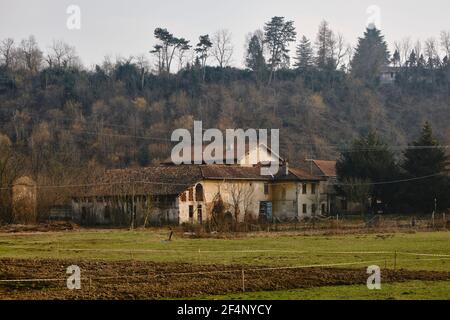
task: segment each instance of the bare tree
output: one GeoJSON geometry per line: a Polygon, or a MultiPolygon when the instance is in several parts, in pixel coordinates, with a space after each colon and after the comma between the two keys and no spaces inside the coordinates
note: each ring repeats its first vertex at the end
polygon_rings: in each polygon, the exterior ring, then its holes
{"type": "Polygon", "coordinates": [[[413,48],[411,38],[409,37],[405,37],[407,38],[404,38],[400,41],[395,41],[394,44],[394,48],[395,50],[398,54],[400,66],[404,66],[408,60],[410,55],[413,48]]]}
{"type": "Polygon", "coordinates": [[[334,58],[336,68],[345,67],[344,62],[345,61],[347,56],[351,54],[351,46],[348,45],[345,40],[344,36],[340,33],[339,33],[335,36],[333,36],[332,46],[332,50],[334,58]]]}
{"type": "Polygon", "coordinates": [[[11,210],[12,208],[10,187],[11,187],[13,182],[18,176],[19,172],[23,167],[23,163],[14,150],[11,141],[8,136],[4,135],[0,133],[0,204],[0,221],[10,222],[12,218],[12,214],[11,210]]]}
{"type": "Polygon", "coordinates": [[[75,67],[80,65],[78,56],[77,56],[75,47],[69,45],[60,40],[54,40],[52,44],[49,48],[49,51],[45,59],[49,66],[50,67],[64,68],[71,67],[75,67]]]}
{"type": "Polygon", "coordinates": [[[13,64],[14,53],[15,49],[14,45],[14,41],[12,38],[8,38],[3,40],[0,44],[0,52],[2,64],[3,62],[7,69],[11,67],[13,64]]]}
{"type": "Polygon", "coordinates": [[[28,39],[25,39],[21,41],[18,51],[19,59],[22,67],[32,73],[38,72],[42,64],[43,57],[43,53],[39,48],[34,36],[30,35],[28,39]]]}
{"type": "Polygon", "coordinates": [[[212,56],[216,59],[218,63],[220,68],[226,67],[230,64],[232,57],[234,48],[231,41],[232,35],[229,31],[225,29],[221,29],[214,34],[212,39],[213,45],[211,52],[212,56]]]}
{"type": "Polygon", "coordinates": [[[439,59],[437,42],[435,38],[428,38],[425,42],[425,48],[424,50],[427,61],[430,68],[434,68],[437,64],[439,59]]]}
{"type": "Polygon", "coordinates": [[[145,74],[149,72],[150,70],[150,64],[144,54],[142,54],[137,56],[136,57],[136,65],[139,69],[140,70],[140,74],[141,80],[140,78],[141,85],[141,89],[143,89],[145,84],[145,74]]]}
{"type": "Polygon", "coordinates": [[[402,49],[402,57],[401,57],[403,64],[407,64],[406,63],[409,59],[412,49],[412,42],[410,37],[405,37],[407,38],[402,39],[401,45],[402,49]]]}
{"type": "Polygon", "coordinates": [[[440,35],[440,37],[441,47],[448,59],[449,57],[450,59],[450,31],[442,31],[440,35]]]}
{"type": "Polygon", "coordinates": [[[231,198],[233,210],[234,210],[235,221],[239,223],[239,217],[241,213],[241,205],[244,210],[244,214],[248,214],[250,208],[253,203],[253,196],[255,191],[253,185],[241,183],[233,183],[226,186],[227,190],[229,193],[231,198]]]}
{"type": "Polygon", "coordinates": [[[417,57],[420,57],[422,54],[422,42],[419,40],[417,40],[414,46],[414,51],[417,57]]]}

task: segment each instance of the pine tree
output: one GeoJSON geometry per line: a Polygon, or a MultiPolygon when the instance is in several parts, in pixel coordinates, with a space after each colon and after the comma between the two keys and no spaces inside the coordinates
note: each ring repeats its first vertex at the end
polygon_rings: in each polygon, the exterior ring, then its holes
{"type": "Polygon", "coordinates": [[[316,63],[317,67],[323,70],[331,67],[335,67],[335,60],[334,56],[335,44],[335,39],[333,31],[331,30],[327,21],[323,21],[320,25],[316,40],[317,54],[316,59],[316,63]]]}
{"type": "Polygon", "coordinates": [[[427,122],[423,127],[421,135],[419,139],[411,144],[407,151],[404,152],[404,160],[402,167],[406,174],[406,178],[411,179],[415,179],[405,184],[405,199],[410,208],[415,212],[430,213],[434,210],[435,198],[438,209],[446,209],[450,203],[450,182],[448,176],[444,174],[450,159],[433,135],[431,125],[427,122]]]}
{"type": "Polygon", "coordinates": [[[267,47],[270,53],[269,60],[268,58],[270,72],[269,79],[269,84],[270,84],[274,76],[276,70],[281,67],[289,67],[289,44],[295,41],[296,33],[293,21],[286,21],[284,17],[275,16],[268,22],[264,25],[264,43],[267,47]]]}
{"type": "Polygon", "coordinates": [[[393,55],[392,62],[392,64],[396,67],[400,66],[401,62],[400,54],[398,50],[396,50],[393,55]]]}
{"type": "Polygon", "coordinates": [[[266,65],[266,64],[263,52],[263,44],[256,34],[251,37],[249,42],[248,45],[246,56],[246,67],[256,72],[261,71],[259,70],[265,69],[266,65]]]}
{"type": "Polygon", "coordinates": [[[388,49],[388,47],[380,30],[375,28],[371,29],[367,28],[364,37],[360,38],[356,50],[354,57],[351,64],[352,70],[352,75],[356,78],[365,80],[367,84],[372,85],[377,84],[382,68],[389,64],[390,56],[388,49]]]}
{"type": "Polygon", "coordinates": [[[313,49],[310,40],[303,36],[296,50],[296,55],[295,59],[296,61],[294,65],[298,70],[305,71],[310,69],[313,65],[314,60],[313,53],[313,49]]]}
{"type": "Polygon", "coordinates": [[[408,62],[408,67],[416,67],[417,65],[417,57],[415,51],[416,50],[412,50],[412,51],[409,57],[408,62]]]}

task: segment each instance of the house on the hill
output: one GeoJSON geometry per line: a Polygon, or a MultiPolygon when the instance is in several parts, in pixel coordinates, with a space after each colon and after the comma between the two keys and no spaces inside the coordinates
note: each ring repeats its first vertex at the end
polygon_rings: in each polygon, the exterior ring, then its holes
{"type": "Polygon", "coordinates": [[[400,68],[398,67],[389,66],[385,66],[381,69],[379,78],[381,84],[391,84],[395,83],[398,74],[400,70],[400,68]]]}

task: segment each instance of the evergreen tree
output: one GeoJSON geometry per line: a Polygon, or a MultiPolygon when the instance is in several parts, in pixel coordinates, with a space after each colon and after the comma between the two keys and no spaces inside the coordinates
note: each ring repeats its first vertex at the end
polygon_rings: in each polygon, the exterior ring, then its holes
{"type": "Polygon", "coordinates": [[[303,36],[298,46],[297,45],[296,55],[295,59],[296,61],[294,65],[298,70],[305,71],[310,69],[313,65],[313,58],[314,60],[313,53],[313,49],[310,40],[303,36]]]}
{"type": "Polygon", "coordinates": [[[255,33],[250,39],[247,50],[246,55],[246,67],[259,74],[266,69],[266,62],[264,56],[263,44],[261,40],[255,33]]]}
{"type": "Polygon", "coordinates": [[[412,50],[412,51],[409,57],[408,62],[408,67],[416,67],[417,65],[417,57],[415,51],[416,50],[412,50]]]}
{"type": "Polygon", "coordinates": [[[443,148],[440,147],[438,142],[433,135],[431,125],[427,122],[423,127],[421,135],[418,140],[413,142],[410,146],[404,153],[404,160],[401,166],[405,172],[407,179],[416,179],[407,183],[404,189],[406,202],[409,208],[415,212],[429,213],[434,210],[435,198],[438,209],[446,209],[450,204],[450,185],[448,176],[444,173],[449,162],[449,158],[446,154],[443,148]]]}
{"type": "Polygon", "coordinates": [[[396,50],[393,55],[392,59],[392,63],[395,67],[399,67],[401,63],[401,61],[400,54],[398,50],[396,50]]]}
{"type": "MultiPolygon", "coordinates": [[[[383,184],[382,182],[394,180],[399,177],[399,170],[393,154],[376,133],[371,133],[367,136],[354,141],[351,149],[343,152],[336,166],[338,177],[340,181],[365,181],[359,187],[367,190],[368,195],[371,199],[371,205],[373,211],[379,199],[389,210],[395,207],[397,203],[394,196],[396,186],[388,184],[383,184]]],[[[349,188],[342,188],[344,191],[349,188]]]]}
{"type": "Polygon", "coordinates": [[[364,37],[360,38],[356,50],[354,57],[351,64],[352,70],[352,75],[356,78],[363,79],[367,84],[372,85],[377,83],[379,79],[380,73],[383,67],[389,64],[390,55],[388,49],[388,47],[380,30],[375,28],[371,29],[367,28],[364,37]]]}
{"type": "Polygon", "coordinates": [[[196,46],[195,51],[198,55],[197,56],[199,62],[200,62],[202,70],[202,80],[205,81],[207,60],[209,56],[209,51],[211,48],[213,44],[210,39],[208,34],[204,35],[199,36],[199,42],[196,46]]]}
{"type": "Polygon", "coordinates": [[[295,41],[296,33],[293,21],[285,21],[285,17],[279,17],[275,16],[268,22],[264,25],[264,42],[270,53],[269,64],[270,68],[269,85],[273,78],[275,70],[281,66],[289,66],[289,44],[295,41]]]}

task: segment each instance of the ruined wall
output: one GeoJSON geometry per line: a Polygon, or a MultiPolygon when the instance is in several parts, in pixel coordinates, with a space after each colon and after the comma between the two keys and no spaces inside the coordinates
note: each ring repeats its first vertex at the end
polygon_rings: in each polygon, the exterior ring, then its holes
{"type": "Polygon", "coordinates": [[[146,225],[171,224],[178,224],[178,211],[177,202],[175,197],[164,197],[164,199],[149,198],[144,196],[137,196],[133,199],[128,196],[120,196],[116,197],[103,197],[93,198],[73,199],[72,206],[74,220],[79,224],[93,226],[97,225],[110,226],[131,226],[132,220],[134,215],[134,227],[138,227],[143,226],[145,222],[146,225]]]}
{"type": "Polygon", "coordinates": [[[203,187],[204,197],[204,201],[196,201],[195,186],[192,187],[193,194],[190,198],[189,191],[186,191],[184,196],[182,195],[178,198],[180,217],[180,223],[198,223],[198,206],[202,205],[202,211],[203,221],[211,220],[211,211],[215,197],[219,192],[227,210],[234,218],[235,214],[235,203],[239,202],[239,215],[238,217],[240,222],[244,221],[246,213],[254,219],[258,219],[260,201],[269,201],[270,195],[264,195],[264,182],[260,181],[212,181],[204,181],[200,183],[203,187]],[[234,202],[232,194],[236,192],[240,188],[244,194],[234,202]],[[193,218],[189,217],[190,207],[192,207],[193,213],[193,218]]]}
{"type": "Polygon", "coordinates": [[[37,190],[36,183],[31,178],[27,177],[22,177],[14,181],[12,189],[12,205],[13,223],[20,224],[32,224],[37,222],[37,190]]]}

